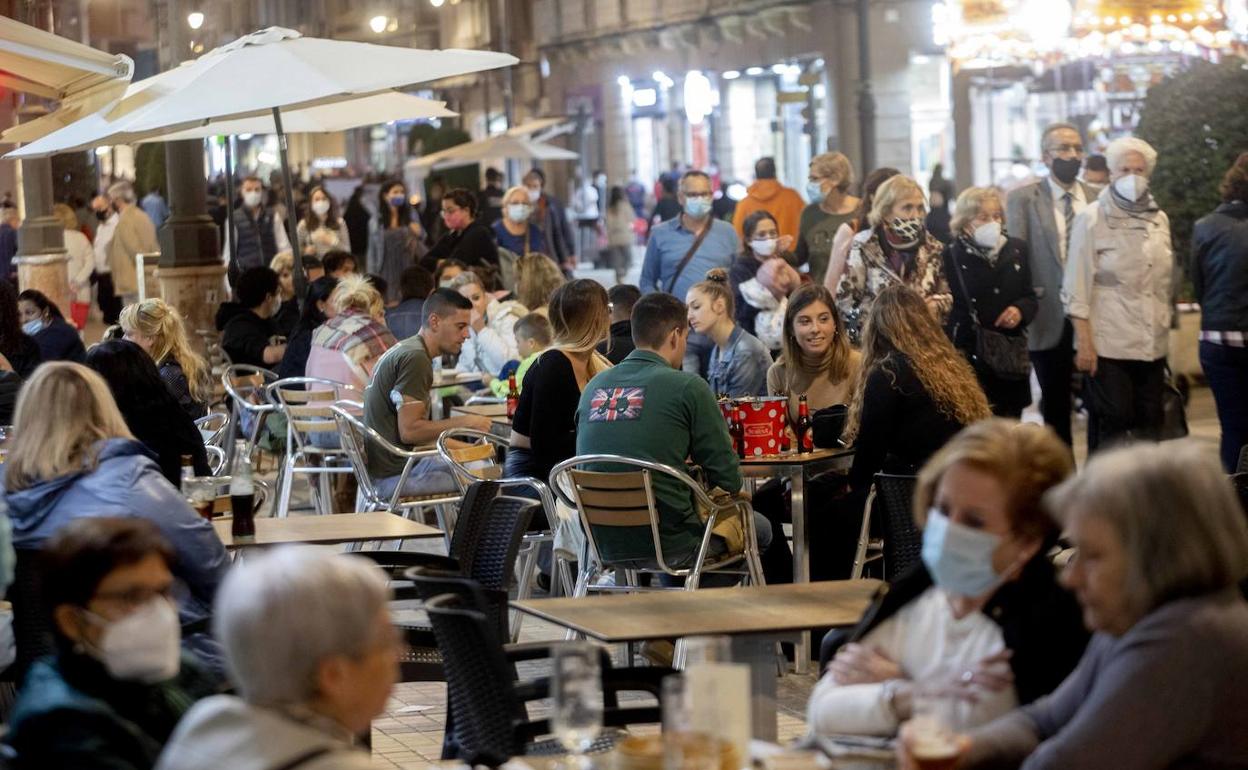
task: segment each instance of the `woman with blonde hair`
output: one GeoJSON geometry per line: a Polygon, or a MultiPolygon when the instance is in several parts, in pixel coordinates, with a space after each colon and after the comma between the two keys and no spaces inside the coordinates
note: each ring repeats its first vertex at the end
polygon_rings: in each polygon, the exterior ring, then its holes
{"type": "Polygon", "coordinates": [[[81,230],[74,210],[64,203],[57,203],[53,208],[53,213],[62,224],[65,248],[69,257],[68,270],[71,297],[70,308],[70,319],[75,327],[80,330],[85,327],[91,299],[91,277],[94,270],[94,252],[91,243],[81,230]]]}
{"type": "Polygon", "coordinates": [[[898,175],[888,179],[877,189],[868,218],[870,228],[859,233],[853,239],[844,274],[835,293],[842,317],[846,320],[852,339],[857,342],[862,321],[866,318],[876,297],[885,286],[902,284],[916,291],[925,301],[936,319],[942,322],[949,311],[952,301],[941,258],[945,245],[925,230],[926,201],[922,188],[910,177],[898,175]]]}
{"type": "Polygon", "coordinates": [[[188,339],[183,320],[178,310],[157,297],[127,306],[122,310],[119,321],[127,339],[135,343],[151,356],[159,371],[161,378],[184,411],[193,419],[203,417],[212,398],[211,370],[207,362],[193,350],[188,339]]]}
{"type": "MultiPolygon", "coordinates": [[[[963,751],[958,768],[1023,767],[1029,770],[1088,770],[1111,767],[1159,770],[1166,768],[1243,768],[1248,762],[1248,613],[1239,585],[1248,573],[1248,529],[1243,510],[1212,451],[1194,441],[1162,445],[1139,444],[1095,455],[1081,473],[1045,495],[1045,505],[1078,550],[1066,566],[1061,581],[1075,594],[1092,637],[1075,671],[1050,695],[974,730],[957,742],[963,751]]],[[[913,729],[906,726],[899,742],[899,767],[913,768],[913,729]]]]}
{"type": "Polygon", "coordinates": [[[482,267],[475,267],[456,276],[449,282],[449,287],[468,299],[474,305],[470,317],[469,337],[462,346],[456,368],[457,373],[481,373],[483,382],[487,385],[502,372],[507,364],[520,358],[514,332],[515,323],[529,312],[522,304],[513,300],[499,301],[488,291],[480,274],[482,267]]]}
{"type": "Polygon", "coordinates": [[[363,393],[378,359],[398,342],[384,324],[384,302],[382,296],[366,276],[354,275],[341,279],[330,298],[331,317],[313,332],[312,343],[305,370],[306,376],[317,377],[348,385],[363,393]]]}
{"type": "Polygon", "coordinates": [[[502,217],[490,225],[500,249],[506,249],[518,257],[533,253],[546,254],[548,250],[542,230],[530,221],[533,209],[528,197],[527,188],[521,185],[512,187],[504,194],[502,217]]]}
{"type": "Polygon", "coordinates": [[[548,256],[537,254],[528,254],[517,260],[515,267],[515,299],[532,312],[547,315],[547,308],[553,293],[567,281],[558,264],[548,256]]]}
{"type": "Polygon", "coordinates": [[[1076,600],[1060,586],[1048,553],[1058,540],[1059,528],[1041,505],[1044,494],[1074,473],[1069,450],[1050,428],[991,418],[963,429],[923,466],[914,495],[913,515],[923,530],[922,562],[892,581],[852,632],[834,631],[825,638],[821,659],[829,666],[811,696],[807,720],[816,733],[893,735],[901,722],[911,716],[916,685],[942,684],[948,688],[958,721],[965,727],[986,723],[1021,703],[1029,703],[1053,691],[1076,666],[1088,640],[1076,600]]]}
{"type": "Polygon", "coordinates": [[[586,279],[577,279],[558,288],[550,300],[549,317],[553,331],[553,344],[528,369],[512,426],[511,447],[506,460],[508,476],[529,476],[545,480],[555,464],[576,455],[576,411],[582,390],[591,378],[612,365],[594,348],[609,336],[610,326],[607,292],[598,282],[586,279]]]}
{"type": "Polygon", "coordinates": [[[292,333],[299,320],[300,313],[295,294],[293,277],[294,257],[290,252],[284,252],[274,257],[270,263],[270,268],[278,275],[281,303],[278,309],[270,319],[280,336],[289,337],[292,333]]]}
{"type": "MultiPolygon", "coordinates": [[[[81,364],[53,362],[40,366],[20,393],[5,463],[0,468],[3,478],[3,496],[12,525],[14,547],[19,550],[37,550],[68,521],[84,517],[107,516],[142,518],[154,523],[176,552],[173,595],[178,597],[182,626],[210,618],[213,598],[229,563],[225,549],[209,522],[197,515],[178,490],[162,474],[147,448],[133,437],[102,376],[81,364]]],[[[184,645],[219,670],[219,647],[202,633],[184,639],[184,645]]]]}
{"type": "Polygon", "coordinates": [[[840,227],[852,220],[861,200],[849,192],[855,181],[853,168],[848,158],[841,152],[828,152],[816,156],[810,160],[807,194],[810,202],[801,213],[796,253],[799,265],[809,263],[811,279],[816,283],[822,283],[828,267],[834,238],[840,227]]]}

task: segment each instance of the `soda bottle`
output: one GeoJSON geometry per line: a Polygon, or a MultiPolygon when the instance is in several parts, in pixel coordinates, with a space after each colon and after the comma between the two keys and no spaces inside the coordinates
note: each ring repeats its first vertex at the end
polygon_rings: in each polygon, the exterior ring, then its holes
{"type": "Polygon", "coordinates": [[[506,398],[506,413],[509,420],[514,418],[520,396],[514,372],[508,376],[508,390],[506,398]]]}
{"type": "Polygon", "coordinates": [[[236,441],[229,491],[233,518],[231,530],[234,539],[255,539],[254,511],[254,488],[252,468],[244,439],[236,441]]]}
{"type": "Polygon", "coordinates": [[[744,426],[744,418],[740,413],[737,405],[734,403],[730,409],[730,432],[739,458],[744,459],[746,456],[746,446],[744,426]]]}
{"type": "Polygon", "coordinates": [[[798,452],[805,453],[813,451],[813,425],[809,410],[806,394],[801,394],[799,401],[799,412],[798,419],[795,429],[798,452]]]}

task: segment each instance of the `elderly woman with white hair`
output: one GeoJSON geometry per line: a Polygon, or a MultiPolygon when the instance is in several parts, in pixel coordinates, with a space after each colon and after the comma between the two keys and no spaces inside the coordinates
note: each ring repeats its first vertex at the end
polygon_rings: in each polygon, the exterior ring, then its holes
{"type": "Polygon", "coordinates": [[[1029,377],[1030,369],[1026,328],[1039,309],[1031,274],[1027,242],[1007,236],[1004,228],[1005,212],[1001,193],[996,188],[968,188],[958,198],[950,226],[954,238],[943,254],[944,270],[952,291],[953,300],[946,330],[953,343],[970,361],[996,416],[1018,419],[1031,400],[1029,377]]]}
{"type": "Polygon", "coordinates": [[[951,308],[952,300],[941,257],[945,245],[926,230],[927,203],[922,189],[911,177],[896,175],[882,183],[876,192],[868,216],[870,227],[854,236],[843,275],[836,292],[836,301],[852,341],[858,343],[861,329],[879,292],[888,285],[902,284],[918,292],[937,319],[943,323],[951,308]]]}
{"type": "Polygon", "coordinates": [[[1141,139],[1124,138],[1113,141],[1106,152],[1112,182],[1073,222],[1062,288],[1063,303],[1074,327],[1077,352],[1076,366],[1088,375],[1084,398],[1089,410],[1089,450],[1122,440],[1158,440],[1163,422],[1162,400],[1175,279],[1169,220],[1149,191],[1149,180],[1156,166],[1157,152],[1141,139]]]}
{"type": "MultiPolygon", "coordinates": [[[[1248,607],[1236,585],[1248,572],[1248,526],[1235,495],[1211,452],[1191,441],[1168,446],[1136,445],[1095,456],[1082,474],[1070,478],[1046,496],[1045,505],[1064,527],[1078,552],[1065,569],[1063,582],[1074,592],[1093,636],[1079,665],[1052,694],[963,736],[961,768],[1020,767],[1029,770],[1208,768],[1248,768],[1248,607]]],[[[901,768],[914,767],[910,750],[921,731],[910,725],[902,729],[901,768]]]]}
{"type": "Polygon", "coordinates": [[[188,712],[167,744],[157,770],[274,770],[281,767],[302,770],[366,770],[373,767],[368,752],[355,747],[355,739],[369,730],[372,719],[382,713],[397,677],[400,642],[387,611],[390,595],[383,572],[362,558],[309,547],[286,547],[236,565],[221,588],[215,610],[213,631],[225,648],[228,669],[239,694],[205,698],[188,712]]]}

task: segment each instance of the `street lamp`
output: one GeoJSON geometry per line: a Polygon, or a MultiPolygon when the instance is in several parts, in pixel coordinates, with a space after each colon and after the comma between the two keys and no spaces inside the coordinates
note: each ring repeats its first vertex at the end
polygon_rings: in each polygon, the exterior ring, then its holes
{"type": "Polygon", "coordinates": [[[188,26],[193,30],[197,30],[201,28],[205,20],[205,15],[199,11],[193,11],[188,14],[187,19],[188,26]]]}
{"type": "Polygon", "coordinates": [[[430,0],[431,5],[436,8],[441,7],[444,3],[445,0],[430,0]]]}
{"type": "Polygon", "coordinates": [[[375,33],[380,34],[385,31],[389,21],[387,17],[383,15],[378,15],[371,18],[369,22],[370,27],[375,33]]]}

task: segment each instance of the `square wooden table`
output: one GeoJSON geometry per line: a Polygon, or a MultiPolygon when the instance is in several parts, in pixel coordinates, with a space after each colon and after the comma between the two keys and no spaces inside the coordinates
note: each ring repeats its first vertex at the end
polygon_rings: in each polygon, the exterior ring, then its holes
{"type": "Polygon", "coordinates": [[[256,535],[254,539],[236,542],[231,533],[232,518],[226,517],[214,520],[212,524],[218,536],[228,550],[257,547],[268,547],[286,544],[304,544],[327,545],[368,541],[385,541],[443,537],[443,532],[439,529],[386,512],[367,512],[361,513],[292,516],[284,518],[257,518],[255,522],[256,535]]]}
{"type": "Polygon", "coordinates": [[[753,737],[774,742],[776,735],[776,668],[775,643],[812,627],[836,627],[857,624],[882,582],[869,579],[727,588],[711,588],[692,591],[650,591],[626,594],[603,594],[581,597],[527,600],[511,602],[515,608],[608,644],[692,636],[725,635],[732,637],[734,658],[751,666],[753,737]]]}
{"type": "Polygon", "coordinates": [[[483,416],[491,419],[491,434],[509,440],[511,433],[512,421],[507,416],[507,407],[505,403],[497,404],[490,403],[451,407],[451,414],[483,416]]]}
{"type": "MultiPolygon", "coordinates": [[[[794,583],[808,583],[810,574],[810,544],[809,517],[804,490],[806,480],[818,474],[835,470],[848,470],[853,463],[854,451],[851,447],[831,449],[816,449],[811,452],[747,457],[740,461],[741,474],[748,478],[789,478],[791,485],[791,505],[793,536],[794,583]]],[[[805,674],[809,667],[809,633],[802,633],[795,654],[795,671],[805,674]]],[[[782,538],[783,532],[773,534],[782,538]]]]}

